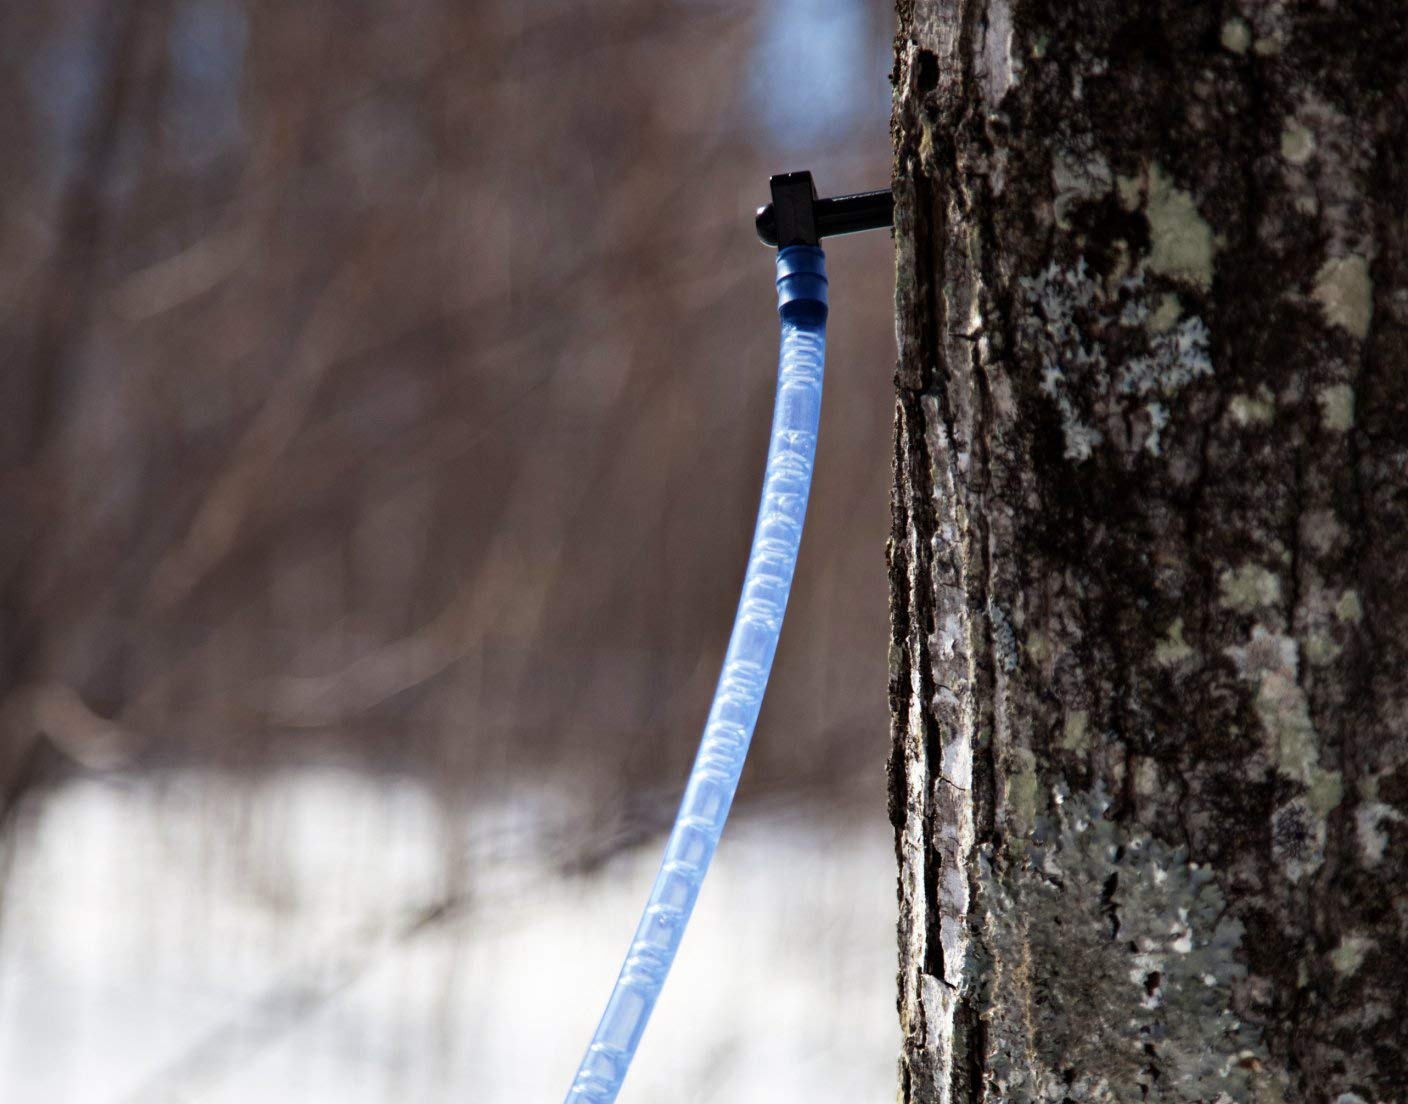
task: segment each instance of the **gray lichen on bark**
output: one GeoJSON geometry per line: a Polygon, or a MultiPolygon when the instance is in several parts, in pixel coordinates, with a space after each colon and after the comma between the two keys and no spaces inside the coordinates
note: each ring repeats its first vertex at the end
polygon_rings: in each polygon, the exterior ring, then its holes
{"type": "Polygon", "coordinates": [[[1110,799],[1102,793],[1073,797],[1058,789],[1053,795],[1053,811],[1040,814],[1004,870],[994,865],[991,846],[979,851],[976,929],[981,933],[968,962],[968,989],[985,1024],[987,1080],[1002,1100],[1140,1100],[1148,1087],[1151,1044],[1168,1079],[1168,1096],[1181,1100],[1245,1096],[1265,1058],[1259,1030],[1233,1012],[1233,989],[1247,974],[1237,955],[1244,933],[1209,869],[1188,860],[1187,852],[1108,817],[1110,799]]]}
{"type": "Polygon", "coordinates": [[[1401,1101],[1408,1083],[1408,458],[1408,17],[1399,3],[902,0],[895,66],[897,390],[892,593],[892,814],[899,863],[903,1101],[1401,1101]]]}

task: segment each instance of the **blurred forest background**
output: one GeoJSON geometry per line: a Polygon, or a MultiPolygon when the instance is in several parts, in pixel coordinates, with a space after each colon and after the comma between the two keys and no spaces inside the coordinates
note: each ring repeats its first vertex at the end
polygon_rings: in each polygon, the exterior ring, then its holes
{"type": "MultiPolygon", "coordinates": [[[[891,7],[883,0],[300,0],[32,0],[0,7],[0,511],[0,1099],[23,1101],[521,1101],[562,1092],[614,975],[696,744],[733,612],[760,482],[777,351],[771,258],[751,230],[770,172],[809,167],[828,193],[887,182],[891,7]]],[[[886,603],[893,252],[884,234],[831,248],[833,306],[826,406],[810,523],[778,664],[720,869],[626,1100],[856,1100],[893,1089],[893,879],[884,809],[886,603]]]]}

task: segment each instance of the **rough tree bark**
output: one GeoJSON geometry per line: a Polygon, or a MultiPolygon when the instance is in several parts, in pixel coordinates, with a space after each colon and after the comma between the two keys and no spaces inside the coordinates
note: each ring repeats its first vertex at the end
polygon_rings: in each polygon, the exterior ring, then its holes
{"type": "Polygon", "coordinates": [[[899,864],[903,1101],[1400,1101],[1408,1099],[1408,279],[1408,40],[1402,1],[901,0],[895,81],[898,387],[892,579],[892,809],[899,864]]]}

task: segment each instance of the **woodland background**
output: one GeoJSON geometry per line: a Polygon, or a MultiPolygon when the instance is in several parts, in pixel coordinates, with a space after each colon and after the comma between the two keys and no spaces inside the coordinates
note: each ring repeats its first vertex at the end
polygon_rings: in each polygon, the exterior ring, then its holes
{"type": "MultiPolygon", "coordinates": [[[[561,1092],[613,977],[701,726],[741,578],[766,442],[776,342],[770,254],[754,240],[750,219],[770,172],[809,167],[829,193],[888,181],[890,7],[879,0],[613,0],[587,5],[538,0],[39,0],[0,7],[0,783],[5,867],[0,887],[0,1098],[27,1102],[521,1099],[561,1092]]],[[[678,1100],[861,1099],[893,1085],[893,878],[883,793],[893,251],[883,234],[834,247],[830,374],[811,520],[779,662],[721,869],[632,1090],[678,1100]]]]}

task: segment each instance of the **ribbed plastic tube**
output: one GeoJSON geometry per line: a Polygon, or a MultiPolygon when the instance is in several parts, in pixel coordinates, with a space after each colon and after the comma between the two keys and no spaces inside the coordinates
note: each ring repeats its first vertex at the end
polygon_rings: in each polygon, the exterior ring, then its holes
{"type": "Polygon", "coordinates": [[[781,334],[777,393],[762,497],[740,601],[721,674],[699,748],[659,871],[614,989],[566,1099],[566,1104],[611,1104],[615,1101],[677,952],[728,815],[754,731],[775,654],[797,560],[814,464],[822,391],[827,303],[824,253],[819,247],[793,246],[778,251],[777,280],[781,334]]]}

